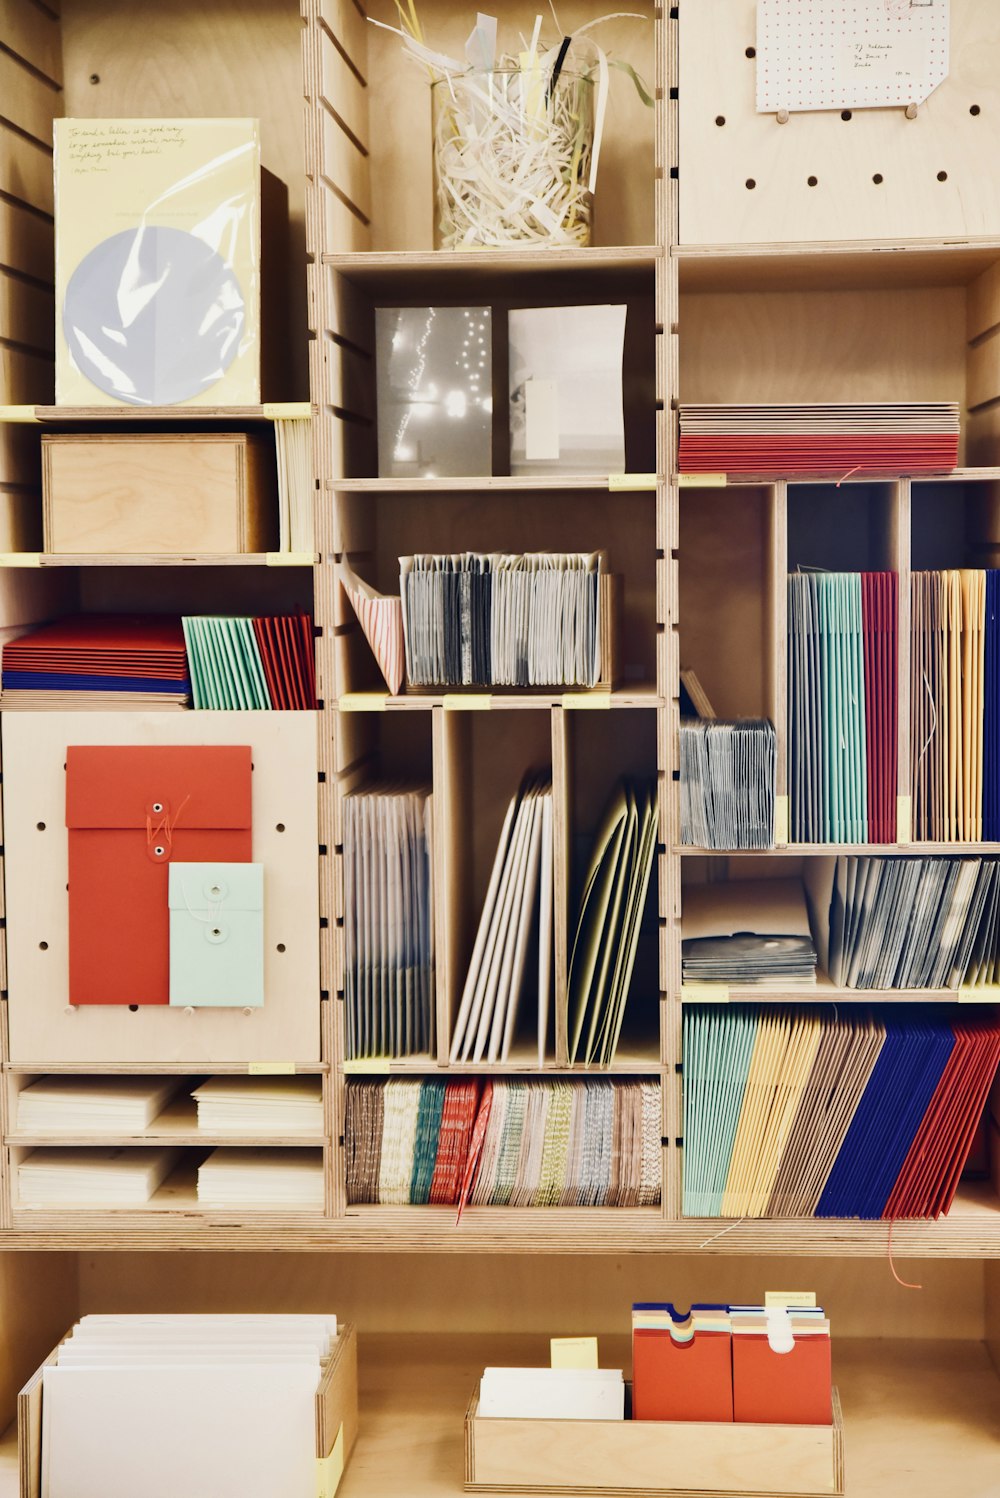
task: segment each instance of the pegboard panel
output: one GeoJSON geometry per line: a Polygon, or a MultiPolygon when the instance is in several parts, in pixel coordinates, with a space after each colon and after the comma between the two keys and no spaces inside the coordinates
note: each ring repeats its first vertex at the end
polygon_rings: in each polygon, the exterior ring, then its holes
{"type": "Polygon", "coordinates": [[[318,938],[316,716],[306,712],[77,713],[14,713],[3,718],[10,1060],[21,1065],[75,1065],[81,1068],[181,1064],[195,1070],[217,1064],[280,1060],[303,1064],[320,1062],[318,938]],[[251,745],[252,757],[253,858],[265,867],[265,1003],[260,1009],[179,1009],[166,1006],[68,1006],[68,926],[65,758],[68,745],[153,745],[251,745]]]}
{"type": "Polygon", "coordinates": [[[952,0],[950,75],[909,120],[903,109],[855,109],[846,120],[839,110],[793,114],[783,126],[774,115],[755,113],[756,58],[756,0],[686,0],[680,7],[680,240],[681,244],[776,243],[813,240],[939,238],[961,235],[1000,236],[1000,177],[994,167],[1000,153],[1000,7],[995,0],[952,0]]]}

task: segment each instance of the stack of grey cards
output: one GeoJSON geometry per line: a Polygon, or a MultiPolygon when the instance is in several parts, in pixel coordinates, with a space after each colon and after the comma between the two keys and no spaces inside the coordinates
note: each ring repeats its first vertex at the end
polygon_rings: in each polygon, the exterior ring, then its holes
{"type": "Polygon", "coordinates": [[[762,850],[774,845],[775,763],[775,729],[768,720],[717,721],[683,721],[680,726],[681,841],[683,845],[719,850],[735,849],[762,850]]]}
{"type": "Polygon", "coordinates": [[[411,686],[544,686],[595,687],[601,678],[601,578],[606,569],[606,555],[574,553],[418,555],[400,558],[402,606],[407,678],[411,686]]]}
{"type": "Polygon", "coordinates": [[[817,951],[811,930],[805,892],[800,878],[752,881],[732,880],[721,883],[685,886],[682,895],[682,982],[735,986],[770,986],[783,990],[815,987],[817,951]]]}

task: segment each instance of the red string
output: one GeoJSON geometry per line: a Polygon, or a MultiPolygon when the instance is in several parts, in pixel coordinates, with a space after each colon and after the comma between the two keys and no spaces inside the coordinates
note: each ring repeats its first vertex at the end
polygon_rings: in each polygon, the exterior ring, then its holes
{"type": "Polygon", "coordinates": [[[851,470],[838,480],[836,486],[838,488],[854,474],[860,471],[860,464],[851,470]]]}
{"type": "Polygon", "coordinates": [[[171,819],[169,813],[165,812],[161,821],[154,828],[150,814],[146,816],[147,845],[150,846],[162,837],[168,847],[172,847],[172,835],[179,820],[184,807],[190,799],[190,793],[179,805],[176,815],[171,819]]]}
{"type": "Polygon", "coordinates": [[[892,1252],[892,1235],[894,1223],[894,1219],[890,1219],[888,1231],[888,1256],[889,1266],[893,1276],[897,1283],[903,1288],[914,1290],[923,1290],[923,1285],[909,1282],[902,1279],[897,1272],[894,1264],[892,1252]]]}

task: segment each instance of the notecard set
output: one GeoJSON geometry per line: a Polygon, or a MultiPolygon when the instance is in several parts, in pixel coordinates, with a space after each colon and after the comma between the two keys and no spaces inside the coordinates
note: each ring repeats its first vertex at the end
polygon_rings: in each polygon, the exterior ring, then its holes
{"type": "Polygon", "coordinates": [[[572,553],[420,555],[400,558],[402,606],[407,680],[411,686],[597,686],[604,673],[609,601],[601,579],[608,579],[605,553],[572,553]]]}
{"type": "Polygon", "coordinates": [[[460,1200],[483,1206],[645,1206],[659,1203],[662,1109],[659,1081],[522,1081],[462,1082],[349,1079],[347,1086],[345,1139],[348,1202],[455,1205],[460,1200]]]}
{"type": "Polygon", "coordinates": [[[741,1306],[698,1304],[685,1313],[668,1303],[637,1303],[632,1310],[633,1385],[632,1414],[633,1420],[781,1425],[830,1425],[832,1420],[832,1389],[830,1324],[822,1309],[814,1306],[741,1306]]]}
{"type": "Polygon", "coordinates": [[[680,405],[679,469],[687,473],[723,473],[755,477],[891,475],[926,472],[941,473],[952,470],[958,463],[960,424],[959,405],[945,402],[916,403],[680,405]]]}
{"type": "Polygon", "coordinates": [[[528,775],[509,804],[503,824],[452,1037],[450,1062],[508,1061],[517,1031],[519,1012],[529,990],[536,994],[536,1013],[532,1028],[539,1066],[544,1065],[552,986],[553,900],[553,815],[551,774],[547,771],[528,775]]]}
{"type": "Polygon", "coordinates": [[[685,1216],[894,1218],[936,1217],[950,1209],[1000,1062],[1000,1022],[991,1017],[947,1018],[933,1009],[890,1007],[867,1013],[840,1014],[826,1010],[688,1006],[684,1015],[683,1107],[684,1111],[683,1212],[685,1216]]]}
{"type": "Polygon", "coordinates": [[[911,581],[911,777],[914,838],[933,841],[1000,841],[1000,571],[964,570],[914,572],[911,581]]]}
{"type": "Polygon", "coordinates": [[[67,1075],[40,1077],[17,1093],[16,1126],[18,1131],[26,1134],[52,1131],[66,1137],[103,1132],[119,1135],[137,1133],[149,1128],[181,1085],[177,1078],[133,1076],[94,1077],[67,1075]]]}
{"type": "Polygon", "coordinates": [[[324,1132],[322,1080],[319,1076],[244,1077],[233,1075],[222,1075],[206,1079],[192,1091],[197,1110],[197,1127],[209,1133],[231,1133],[249,1136],[278,1138],[285,1134],[304,1132],[320,1135],[324,1132]]]}
{"type": "Polygon", "coordinates": [[[173,1170],[178,1160],[178,1151],[163,1147],[136,1147],[93,1146],[66,1148],[46,1148],[30,1152],[17,1166],[17,1194],[21,1207],[138,1207],[148,1203],[173,1170]]]}
{"type": "Polygon", "coordinates": [[[176,1498],[181,1493],[210,1495],[214,1498],[312,1498],[334,1490],[323,1486],[329,1470],[340,1470],[350,1450],[344,1426],[352,1439],[357,1416],[334,1391],[337,1367],[355,1354],[352,1328],[338,1328],[334,1315],[89,1315],[82,1318],[22,1394],[18,1417],[23,1450],[32,1448],[32,1429],[40,1444],[40,1498],[136,1498],[176,1498]]]}
{"type": "Polygon", "coordinates": [[[657,812],[655,783],[623,780],[615,789],[605,811],[594,842],[582,892],[569,969],[569,1060],[608,1066],[615,1058],[630,992],[656,849],[657,812]]]}
{"type": "Polygon", "coordinates": [[[324,1203],[323,1152],[321,1148],[272,1148],[223,1147],[214,1149],[198,1168],[197,1195],[199,1205],[210,1208],[230,1206],[297,1209],[322,1211],[324,1203]]]}
{"type": "Polygon", "coordinates": [[[736,881],[684,886],[682,904],[682,974],[684,984],[764,985],[791,990],[816,987],[817,952],[802,880],[792,878],[752,881],[736,881]]]}
{"type": "Polygon", "coordinates": [[[681,721],[679,733],[680,761],[681,840],[684,845],[716,850],[735,849],[762,850],[774,846],[775,733],[773,724],[768,720],[718,721],[681,721]]]}
{"type": "Polygon", "coordinates": [[[790,838],[794,842],[895,842],[897,831],[897,575],[885,573],[798,573],[788,578],[788,769],[790,838]]]}
{"type": "Polygon", "coordinates": [[[435,1045],[435,984],[432,883],[432,799],[429,787],[388,784],[366,786],[344,797],[344,924],[345,1000],[348,1058],[387,1056],[392,1058],[430,1052],[435,1045]]]}

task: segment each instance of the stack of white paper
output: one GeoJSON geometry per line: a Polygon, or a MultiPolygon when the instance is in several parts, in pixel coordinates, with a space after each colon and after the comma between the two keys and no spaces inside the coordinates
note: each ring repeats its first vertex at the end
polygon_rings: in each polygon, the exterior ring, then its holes
{"type": "Polygon", "coordinates": [[[313,552],[315,548],[313,516],[314,490],[311,417],[297,418],[279,418],[274,421],[277,462],[279,517],[279,549],[283,552],[313,552]]]}
{"type": "Polygon", "coordinates": [[[486,1368],[481,1378],[478,1416],[490,1418],[510,1418],[624,1420],[624,1383],[622,1369],[486,1368]]]}
{"type": "Polygon", "coordinates": [[[17,1129],[23,1133],[57,1131],[65,1137],[100,1132],[120,1134],[138,1133],[152,1125],[178,1087],[176,1079],[157,1077],[108,1077],[46,1076],[32,1083],[17,1096],[17,1129]]]}
{"type": "Polygon", "coordinates": [[[527,777],[507,809],[452,1040],[451,1061],[508,1060],[521,997],[527,978],[527,961],[533,929],[537,929],[537,1039],[539,1064],[544,1063],[550,992],[553,908],[553,847],[551,779],[548,774],[527,777]]]}
{"type": "Polygon", "coordinates": [[[200,1167],[198,1174],[198,1199],[200,1204],[210,1206],[236,1205],[269,1207],[290,1206],[322,1210],[324,1203],[322,1149],[242,1148],[225,1147],[214,1150],[200,1167]]]}
{"type": "Polygon", "coordinates": [[[178,1316],[85,1316],[43,1374],[42,1498],[174,1498],[183,1493],[214,1498],[316,1498],[316,1392],[337,1331],[335,1316],[182,1315],[178,1316]]]}
{"type": "Polygon", "coordinates": [[[587,305],[516,309],[509,311],[510,472],[515,475],[561,472],[606,475],[622,472],[626,468],[623,402],[623,363],[627,307],[623,305],[587,305]]]}
{"type": "Polygon", "coordinates": [[[303,1131],[322,1133],[324,1125],[321,1077],[298,1077],[254,1078],[239,1076],[218,1076],[209,1079],[194,1090],[198,1129],[219,1133],[279,1135],[303,1131]]]}
{"type": "Polygon", "coordinates": [[[47,1148],[34,1150],[18,1166],[18,1188],[20,1204],[24,1206],[52,1205],[89,1207],[142,1205],[150,1200],[173,1168],[177,1152],[166,1148],[99,1147],[95,1148],[47,1148]]]}

